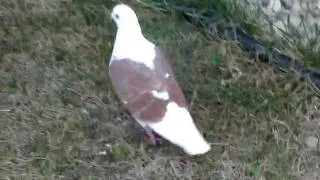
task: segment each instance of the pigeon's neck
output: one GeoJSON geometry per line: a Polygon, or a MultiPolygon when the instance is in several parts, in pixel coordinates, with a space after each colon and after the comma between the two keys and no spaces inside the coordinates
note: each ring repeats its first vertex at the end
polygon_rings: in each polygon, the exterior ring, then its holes
{"type": "Polygon", "coordinates": [[[134,43],[134,41],[129,41],[128,43],[128,40],[135,40],[135,41],[139,40],[144,39],[144,37],[140,28],[131,28],[123,29],[125,28],[120,28],[117,30],[116,39],[116,44],[118,40],[118,42],[122,42],[126,41],[127,45],[129,43],[134,43]]]}
{"type": "Polygon", "coordinates": [[[139,25],[129,25],[131,26],[123,27],[119,27],[117,30],[117,34],[119,33],[134,34],[142,34],[142,31],[139,25]]]}
{"type": "Polygon", "coordinates": [[[118,30],[117,33],[113,50],[112,56],[119,60],[124,59],[129,59],[133,61],[145,64],[147,66],[152,69],[154,68],[154,60],[156,56],[155,47],[156,46],[145,38],[141,31],[140,32],[132,31],[124,31],[118,30]]]}

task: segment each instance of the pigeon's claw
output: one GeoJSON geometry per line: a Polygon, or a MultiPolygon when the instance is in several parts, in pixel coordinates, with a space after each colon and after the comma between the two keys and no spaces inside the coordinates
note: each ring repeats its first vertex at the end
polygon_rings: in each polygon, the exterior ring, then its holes
{"type": "Polygon", "coordinates": [[[144,136],[144,139],[150,144],[156,146],[157,145],[157,141],[154,134],[151,132],[147,132],[147,130],[144,136]]]}
{"type": "Polygon", "coordinates": [[[164,139],[162,137],[155,133],[154,132],[151,128],[147,126],[147,127],[144,128],[145,132],[144,139],[150,143],[151,144],[155,146],[157,145],[161,145],[164,141],[164,139]]]}

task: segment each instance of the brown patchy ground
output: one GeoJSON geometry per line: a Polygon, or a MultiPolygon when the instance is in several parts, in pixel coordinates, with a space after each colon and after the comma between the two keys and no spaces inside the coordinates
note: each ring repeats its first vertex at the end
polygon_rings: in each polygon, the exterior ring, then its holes
{"type": "Polygon", "coordinates": [[[0,81],[1,85],[0,104],[0,179],[305,179],[309,178],[319,170],[319,151],[305,145],[305,138],[319,135],[320,101],[315,95],[306,81],[301,81],[292,74],[286,74],[271,66],[252,62],[236,43],[205,36],[196,28],[186,23],[174,13],[164,14],[148,8],[139,1],[130,3],[137,11],[146,36],[161,46],[171,61],[173,68],[190,104],[190,109],[198,127],[206,134],[206,138],[214,144],[212,151],[206,155],[189,160],[184,164],[177,158],[184,153],[176,146],[166,145],[157,148],[149,146],[142,140],[139,127],[119,104],[106,73],[106,63],[110,55],[115,35],[115,27],[108,16],[114,2],[98,0],[88,1],[72,0],[2,0],[0,4],[0,52],[1,58],[0,81]]]}

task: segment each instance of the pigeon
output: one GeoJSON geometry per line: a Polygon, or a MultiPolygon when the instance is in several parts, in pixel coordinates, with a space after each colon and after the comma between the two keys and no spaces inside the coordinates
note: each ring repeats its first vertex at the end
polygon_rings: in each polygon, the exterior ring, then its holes
{"type": "Polygon", "coordinates": [[[197,128],[189,111],[187,102],[176,78],[169,62],[158,46],[146,39],[142,32],[137,15],[131,7],[125,4],[116,4],[112,10],[111,17],[117,26],[117,30],[111,57],[108,64],[108,70],[111,83],[116,94],[124,107],[130,114],[142,127],[152,142],[155,142],[155,137],[158,136],[183,149],[184,152],[192,156],[204,154],[210,151],[211,147],[197,128]]]}

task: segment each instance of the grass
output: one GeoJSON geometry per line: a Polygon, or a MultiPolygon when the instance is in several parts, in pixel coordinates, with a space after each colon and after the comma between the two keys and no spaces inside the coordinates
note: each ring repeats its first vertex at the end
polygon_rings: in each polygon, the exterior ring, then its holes
{"type": "MultiPolygon", "coordinates": [[[[206,35],[203,30],[185,21],[179,14],[172,10],[162,12],[153,4],[157,1],[127,1],[137,12],[146,36],[160,46],[169,58],[177,77],[190,104],[190,109],[197,125],[214,145],[212,152],[181,164],[179,157],[184,153],[175,146],[150,147],[142,140],[139,127],[123,109],[114,93],[106,72],[106,63],[111,54],[115,32],[115,26],[109,18],[109,13],[115,2],[100,0],[87,1],[79,0],[70,1],[60,0],[53,1],[21,0],[12,1],[5,0],[0,2],[0,52],[1,58],[0,81],[1,85],[0,102],[0,179],[7,179],[244,179],[306,179],[314,170],[316,155],[308,151],[303,139],[320,131],[317,125],[319,117],[319,99],[315,97],[308,83],[300,80],[293,74],[286,74],[271,66],[253,62],[246,53],[235,43],[206,35]]],[[[229,4],[226,10],[218,13],[227,17],[226,21],[240,21],[240,15],[233,19],[229,4]]],[[[225,5],[220,1],[208,1],[209,7],[214,7],[215,2],[225,5]]],[[[256,35],[262,32],[254,25],[255,29],[251,32],[256,35]]]]}

